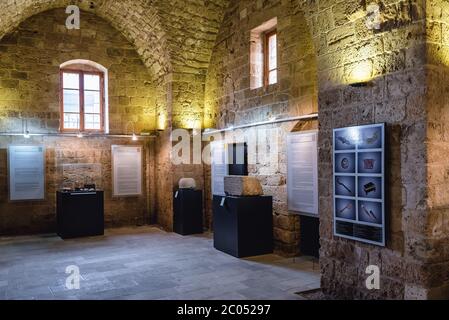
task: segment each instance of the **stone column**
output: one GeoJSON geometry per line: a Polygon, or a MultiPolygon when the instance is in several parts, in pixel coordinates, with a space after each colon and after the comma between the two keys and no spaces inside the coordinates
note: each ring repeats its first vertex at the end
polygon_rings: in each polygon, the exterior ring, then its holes
{"type": "Polygon", "coordinates": [[[156,169],[157,185],[156,189],[157,207],[157,216],[156,221],[165,229],[171,231],[173,226],[173,191],[177,189],[180,178],[186,177],[195,179],[197,183],[197,188],[204,190],[204,174],[203,163],[193,163],[193,133],[192,128],[196,128],[201,129],[202,124],[204,97],[204,76],[188,73],[173,72],[165,77],[165,84],[167,88],[167,107],[165,111],[167,119],[164,131],[161,132],[157,142],[157,162],[156,169]],[[190,141],[190,151],[191,159],[190,163],[174,164],[171,159],[173,147],[177,142],[171,142],[171,135],[172,131],[177,129],[184,129],[189,131],[190,141]]]}
{"type": "Polygon", "coordinates": [[[423,244],[424,232],[418,226],[425,226],[428,215],[426,184],[428,180],[426,138],[426,102],[424,97],[426,90],[425,47],[424,32],[425,28],[424,1],[414,1],[382,2],[379,7],[379,25],[367,23],[367,14],[372,9],[365,6],[365,2],[347,0],[339,2],[320,1],[316,16],[311,20],[314,36],[317,42],[319,89],[319,179],[321,223],[320,227],[321,243],[320,261],[322,273],[322,286],[325,293],[342,298],[385,298],[400,299],[413,297],[429,284],[425,281],[426,256],[430,253],[423,244]],[[387,123],[389,154],[387,161],[387,193],[388,197],[387,246],[383,248],[343,239],[333,235],[332,177],[332,129],[340,127],[376,123],[387,123]],[[380,267],[380,290],[368,290],[365,285],[366,269],[370,264],[380,267]],[[367,81],[368,85],[364,87],[352,87],[350,83],[367,81]]]}

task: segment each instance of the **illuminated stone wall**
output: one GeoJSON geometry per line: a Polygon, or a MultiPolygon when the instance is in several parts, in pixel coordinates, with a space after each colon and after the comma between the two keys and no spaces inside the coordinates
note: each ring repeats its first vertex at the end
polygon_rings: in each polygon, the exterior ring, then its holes
{"type": "MultiPolygon", "coordinates": [[[[295,9],[289,1],[232,1],[228,9],[213,52],[206,84],[204,126],[224,128],[268,120],[275,118],[279,119],[310,114],[318,112],[316,56],[310,30],[303,12],[295,9]],[[265,88],[251,89],[250,74],[251,31],[277,16],[278,56],[278,83],[265,88]]],[[[260,157],[249,166],[249,174],[258,177],[262,184],[265,194],[273,196],[273,212],[275,251],[285,255],[294,255],[299,254],[300,218],[297,214],[289,212],[287,204],[287,170],[286,139],[288,132],[317,129],[317,121],[294,122],[250,128],[241,132],[245,135],[254,129],[269,132],[277,139],[279,153],[275,163],[263,161],[260,157]]],[[[210,179],[210,168],[205,167],[206,193],[206,218],[208,226],[212,227],[212,217],[210,179]]],[[[245,138],[241,137],[236,140],[243,142],[245,138]]],[[[261,144],[267,150],[268,144],[261,144]]]]}
{"type": "Polygon", "coordinates": [[[387,298],[398,299],[419,297],[421,292],[417,288],[423,279],[425,265],[419,257],[419,252],[426,249],[417,244],[424,235],[414,227],[426,223],[426,136],[425,101],[426,83],[424,34],[425,30],[424,1],[379,1],[379,28],[367,28],[367,8],[364,1],[318,2],[311,10],[318,13],[315,21],[322,23],[312,27],[315,38],[320,40],[317,49],[318,58],[320,142],[319,171],[320,183],[321,246],[320,261],[322,273],[322,283],[325,293],[343,298],[387,298]],[[346,126],[385,122],[387,126],[389,152],[387,177],[388,197],[387,246],[383,248],[342,239],[333,235],[332,177],[332,129],[346,126]],[[368,290],[365,285],[366,269],[370,264],[380,267],[380,290],[368,290]],[[347,84],[368,80],[372,81],[365,87],[352,87],[347,84]]]}
{"type": "MultiPolygon", "coordinates": [[[[133,125],[136,133],[155,129],[156,116],[154,107],[159,96],[153,85],[153,79],[132,45],[117,31],[110,24],[90,13],[82,12],[81,30],[67,30],[65,26],[66,13],[64,9],[54,9],[29,18],[16,29],[0,40],[0,132],[23,133],[23,120],[28,122],[28,130],[32,133],[57,133],[59,129],[59,66],[68,60],[75,59],[86,59],[95,61],[108,69],[109,81],[109,118],[110,132],[114,134],[132,133],[133,125]]],[[[154,162],[153,145],[148,140],[137,142],[144,147],[145,154],[151,149],[151,154],[146,155],[143,169],[144,175],[144,193],[141,197],[127,198],[112,198],[111,173],[111,144],[129,144],[131,139],[43,137],[28,139],[21,137],[0,137],[0,148],[2,156],[0,160],[0,234],[18,234],[55,231],[55,191],[63,186],[63,168],[67,165],[89,164],[97,171],[92,173],[99,187],[105,190],[105,221],[107,227],[148,223],[150,219],[149,194],[151,185],[149,175],[154,173],[146,168],[154,162]],[[24,144],[37,143],[45,145],[47,149],[46,200],[39,202],[26,202],[12,203],[8,201],[8,192],[6,150],[8,145],[13,143],[24,144]]],[[[83,171],[74,170],[69,179],[84,184],[86,175],[83,171]]]]}
{"type": "MultiPolygon", "coordinates": [[[[172,226],[172,193],[180,177],[194,177],[204,189],[207,227],[211,227],[210,168],[202,165],[172,165],[170,158],[171,151],[170,132],[172,128],[223,127],[318,112],[320,125],[315,121],[268,126],[279,134],[280,156],[276,173],[260,163],[250,166],[250,173],[260,178],[266,193],[274,196],[274,230],[277,252],[287,255],[298,254],[300,218],[286,210],[286,134],[292,131],[319,128],[319,196],[322,286],[325,294],[342,298],[433,298],[449,296],[447,194],[446,190],[448,166],[444,158],[448,147],[447,120],[449,41],[448,31],[449,3],[444,0],[378,0],[375,7],[362,0],[230,0],[154,0],[110,0],[78,1],[88,20],[91,13],[101,17],[122,34],[108,26],[103,43],[107,49],[111,40],[118,39],[120,50],[104,51],[86,44],[94,35],[87,30],[70,39],[56,32],[47,32],[49,38],[55,33],[52,43],[27,29],[21,37],[9,36],[23,21],[46,10],[68,6],[69,0],[1,1],[0,39],[0,126],[5,130],[17,130],[17,120],[27,115],[34,130],[57,130],[57,81],[50,76],[63,61],[42,55],[35,60],[36,68],[43,68],[48,80],[37,82],[23,59],[36,52],[64,50],[63,57],[78,58],[86,51],[110,69],[132,66],[127,76],[115,79],[126,84],[112,89],[118,91],[112,128],[120,132],[128,116],[139,123],[139,129],[164,128],[155,143],[145,143],[146,159],[146,198],[111,200],[109,191],[107,210],[108,225],[135,224],[150,220],[171,231],[172,226]],[[332,172],[332,128],[381,122],[387,123],[389,154],[388,162],[389,212],[387,247],[383,248],[333,237],[332,172]],[[278,17],[279,43],[279,83],[267,89],[250,90],[250,31],[274,16],[278,17]],[[128,95],[126,83],[143,80],[153,88],[147,102],[155,121],[149,124],[142,101],[134,103],[128,95]],[[378,265],[381,272],[381,290],[368,291],[365,286],[367,265],[378,265]],[[367,87],[351,87],[352,82],[371,81],[367,87]],[[72,57],[66,52],[77,48],[77,54],[72,57]]],[[[0,228],[9,232],[33,232],[53,229],[54,208],[50,200],[63,177],[59,165],[67,161],[77,163],[100,163],[103,172],[110,170],[110,144],[130,142],[126,140],[37,139],[47,145],[48,201],[26,205],[9,204],[6,199],[6,145],[17,140],[1,138],[0,143],[0,228]]],[[[110,190],[107,173],[103,178],[104,188],[110,190]]],[[[97,39],[102,30],[92,27],[97,39]]],[[[148,92],[146,84],[135,91],[148,92]]],[[[24,23],[36,22],[37,16],[24,23]]]]}
{"type": "Polygon", "coordinates": [[[428,87],[426,93],[426,102],[427,108],[426,127],[427,137],[425,146],[427,153],[426,178],[427,176],[426,201],[421,204],[422,209],[427,208],[426,212],[422,210],[413,225],[415,231],[423,235],[415,240],[413,253],[421,263],[421,269],[424,275],[416,286],[422,296],[433,298],[449,297],[449,197],[446,188],[448,181],[449,163],[447,156],[449,149],[449,24],[449,1],[432,0],[426,2],[426,45],[427,51],[426,78],[428,87]]]}
{"type": "Polygon", "coordinates": [[[100,64],[108,70],[108,84],[109,124],[110,132],[117,134],[127,133],[147,131],[155,129],[157,96],[155,87],[152,83],[152,78],[132,45],[105,21],[88,12],[82,12],[81,30],[68,30],[65,26],[66,13],[62,8],[36,15],[20,25],[14,32],[9,34],[0,41],[1,64],[0,69],[0,132],[22,132],[22,120],[28,120],[29,132],[59,132],[59,68],[61,64],[73,59],[81,59],[90,60],[100,64]]]}
{"type": "MultiPolygon", "coordinates": [[[[377,9],[370,8],[367,1],[292,1],[293,7],[286,21],[298,26],[305,21],[312,41],[295,39],[314,46],[314,58],[317,62],[319,129],[319,196],[322,285],[325,294],[342,298],[429,298],[447,296],[445,284],[447,274],[445,248],[447,233],[443,194],[440,189],[444,186],[444,115],[441,103],[444,99],[445,68],[426,69],[427,57],[430,51],[441,60],[434,65],[441,66],[445,56],[445,23],[440,17],[437,24],[425,19],[425,13],[443,17],[447,2],[406,1],[379,1],[377,9]],[[333,235],[332,175],[332,129],[347,126],[376,123],[387,123],[389,153],[388,162],[388,213],[387,246],[383,248],[339,238],[333,235]],[[365,287],[366,269],[370,265],[378,265],[381,273],[381,289],[370,291],[365,287]],[[367,16],[378,10],[377,21],[367,21],[367,16]],[[354,87],[349,84],[370,81],[367,87],[354,87]],[[428,88],[435,82],[442,83],[435,89],[428,88]],[[429,44],[426,56],[426,31],[429,44]],[[440,103],[434,103],[438,96],[440,103]]],[[[219,127],[263,120],[269,118],[274,102],[266,92],[260,92],[253,97],[249,89],[248,70],[249,54],[248,33],[258,16],[268,19],[275,15],[276,8],[289,2],[269,1],[234,1],[227,12],[211,62],[206,88],[205,111],[205,122],[219,127]]],[[[275,196],[281,195],[279,202],[285,205],[285,191],[278,187],[271,188],[265,184],[264,189],[275,196]]],[[[296,96],[290,93],[286,97],[286,110],[294,115],[303,110],[316,110],[305,108],[295,112],[290,103],[296,96]]],[[[291,83],[293,87],[316,76],[298,68],[304,78],[291,83]]],[[[266,181],[257,166],[250,171],[266,181]]],[[[286,221],[287,229],[301,221],[286,221]]],[[[291,51],[281,49],[287,56],[292,57],[291,51]]],[[[281,77],[289,73],[280,68],[281,77]]],[[[278,246],[281,238],[279,234],[276,239],[278,246]]],[[[282,212],[277,206],[274,213],[282,212]]],[[[284,45],[281,35],[280,48],[284,45]]]]}

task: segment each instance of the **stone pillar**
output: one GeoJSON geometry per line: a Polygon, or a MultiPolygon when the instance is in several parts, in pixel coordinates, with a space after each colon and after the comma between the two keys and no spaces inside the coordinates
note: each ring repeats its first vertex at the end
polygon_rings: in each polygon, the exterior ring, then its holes
{"type": "Polygon", "coordinates": [[[157,142],[157,163],[156,167],[157,185],[156,191],[157,205],[157,215],[156,222],[165,229],[171,231],[173,227],[173,191],[177,189],[180,178],[186,177],[195,179],[197,184],[197,188],[204,190],[204,169],[202,163],[193,163],[193,133],[192,128],[196,128],[200,129],[202,125],[202,121],[204,98],[204,76],[187,73],[173,72],[165,77],[165,81],[167,89],[167,107],[164,111],[167,119],[165,126],[165,130],[161,132],[157,142]],[[172,131],[177,129],[184,129],[189,131],[190,143],[190,163],[174,164],[171,159],[173,150],[173,146],[177,144],[176,140],[172,143],[171,138],[172,131]]]}
{"type": "Polygon", "coordinates": [[[431,299],[449,298],[449,292],[449,229],[449,194],[445,187],[449,183],[447,154],[449,150],[449,110],[449,8],[449,4],[445,1],[434,0],[426,2],[426,79],[427,89],[420,99],[425,99],[426,109],[426,120],[424,130],[426,130],[426,138],[424,146],[426,157],[426,186],[419,191],[425,196],[417,205],[419,211],[413,216],[409,217],[410,232],[413,236],[409,247],[410,253],[418,263],[412,269],[412,281],[406,291],[406,298],[431,299]]]}
{"type": "Polygon", "coordinates": [[[426,274],[427,257],[430,253],[425,246],[423,240],[426,236],[422,229],[427,223],[428,213],[426,184],[428,180],[426,138],[426,81],[424,32],[425,28],[424,1],[414,1],[382,2],[380,7],[379,26],[367,25],[367,9],[365,2],[347,0],[339,2],[322,2],[311,11],[319,13],[311,20],[314,36],[317,42],[319,89],[319,162],[320,218],[322,287],[326,294],[344,298],[383,298],[400,299],[418,296],[421,288],[427,287],[426,274]],[[375,123],[386,122],[389,150],[387,178],[388,196],[387,246],[383,248],[343,239],[333,235],[332,177],[332,129],[340,127],[375,123]],[[380,290],[368,290],[365,285],[366,269],[370,265],[376,265],[381,269],[380,290]],[[351,82],[370,81],[367,87],[351,87],[351,82]]]}

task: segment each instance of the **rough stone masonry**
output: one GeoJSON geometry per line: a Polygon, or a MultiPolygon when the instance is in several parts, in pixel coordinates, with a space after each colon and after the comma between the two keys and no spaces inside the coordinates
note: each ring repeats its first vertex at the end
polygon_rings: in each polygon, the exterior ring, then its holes
{"type": "MultiPolygon", "coordinates": [[[[259,178],[265,193],[274,196],[274,233],[276,251],[286,255],[298,255],[300,217],[288,211],[286,200],[286,154],[285,137],[289,132],[315,129],[319,131],[319,198],[322,288],[325,294],[342,298],[359,298],[424,299],[449,297],[449,267],[448,164],[445,157],[449,146],[447,100],[448,91],[449,2],[445,0],[376,0],[380,14],[378,27],[369,28],[365,20],[370,0],[154,0],[109,0],[77,1],[88,24],[72,37],[55,20],[64,17],[63,9],[71,0],[7,0],[0,3],[0,132],[17,130],[18,119],[29,118],[34,130],[54,130],[58,127],[57,92],[58,65],[66,60],[83,57],[99,61],[110,69],[111,130],[122,134],[128,118],[136,123],[139,131],[154,130],[162,119],[164,129],[154,141],[144,143],[148,155],[145,161],[147,184],[145,196],[137,201],[122,199],[107,199],[110,225],[154,222],[170,231],[172,223],[172,192],[180,176],[195,177],[205,193],[205,225],[211,226],[210,167],[203,165],[173,165],[170,161],[171,143],[168,135],[172,128],[213,127],[222,128],[280,117],[295,116],[318,112],[318,120],[268,126],[278,131],[280,143],[278,172],[272,174],[263,164],[249,167],[250,174],[259,178]],[[332,227],[332,130],[339,127],[380,122],[387,123],[389,154],[389,222],[387,247],[382,248],[334,237],[332,227]],[[251,30],[277,16],[278,44],[278,83],[267,88],[251,89],[250,42],[251,30]],[[368,290],[364,285],[366,267],[373,264],[381,268],[381,290],[368,290]],[[350,86],[362,64],[371,85],[363,87],[350,86]]],[[[8,203],[6,199],[6,145],[15,141],[11,138],[0,137],[0,233],[50,231],[55,220],[50,195],[46,202],[26,205],[8,203]]],[[[64,163],[98,163],[106,173],[110,170],[109,144],[121,142],[104,138],[81,143],[73,139],[52,138],[39,141],[47,145],[48,192],[52,193],[58,187],[58,165],[64,163]]],[[[103,182],[107,191],[109,181],[107,175],[103,182]]]]}

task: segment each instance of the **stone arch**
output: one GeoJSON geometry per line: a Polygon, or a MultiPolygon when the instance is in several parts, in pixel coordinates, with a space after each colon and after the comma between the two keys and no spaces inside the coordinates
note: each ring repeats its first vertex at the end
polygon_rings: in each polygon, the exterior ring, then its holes
{"type": "Polygon", "coordinates": [[[95,0],[91,1],[81,0],[74,1],[68,0],[27,0],[25,1],[3,2],[0,6],[0,12],[2,12],[0,19],[0,39],[7,34],[14,30],[21,22],[34,15],[52,9],[65,7],[71,4],[76,4],[83,10],[93,13],[106,20],[115,28],[121,32],[135,47],[145,64],[150,70],[153,76],[161,82],[164,75],[170,73],[172,69],[166,42],[167,40],[166,34],[160,22],[158,13],[151,1],[137,0],[124,0],[120,1],[104,0],[95,0]]]}

